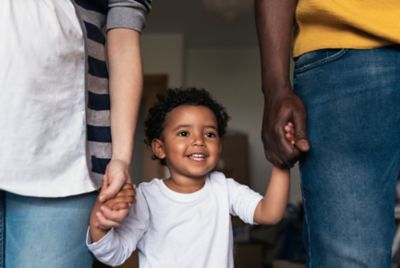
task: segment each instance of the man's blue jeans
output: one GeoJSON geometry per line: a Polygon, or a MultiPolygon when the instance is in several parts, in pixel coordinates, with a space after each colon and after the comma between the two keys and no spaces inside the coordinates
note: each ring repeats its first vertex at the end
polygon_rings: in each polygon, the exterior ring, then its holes
{"type": "Polygon", "coordinates": [[[92,207],[97,196],[97,192],[63,198],[44,198],[26,197],[0,191],[0,214],[2,218],[1,223],[0,234],[2,249],[0,259],[0,267],[17,268],[92,268],[93,258],[86,246],[85,241],[89,217],[92,207]]]}
{"type": "Polygon", "coordinates": [[[395,184],[400,172],[400,46],[390,46],[381,48],[365,50],[336,49],[315,51],[301,56],[296,60],[294,86],[296,94],[304,101],[307,112],[307,129],[312,148],[300,164],[305,217],[304,237],[308,253],[308,267],[319,268],[351,268],[355,267],[384,268],[391,267],[391,245],[394,233],[394,214],[395,184]]]}

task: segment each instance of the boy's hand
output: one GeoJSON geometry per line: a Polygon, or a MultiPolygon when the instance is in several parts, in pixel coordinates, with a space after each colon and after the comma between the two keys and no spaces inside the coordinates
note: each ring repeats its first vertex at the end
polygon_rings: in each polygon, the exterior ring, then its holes
{"type": "Polygon", "coordinates": [[[111,209],[112,210],[116,210],[127,209],[135,202],[136,194],[136,187],[134,184],[130,183],[125,183],[125,184],[119,193],[113,198],[105,202],[104,205],[111,209]]]}
{"type": "Polygon", "coordinates": [[[100,205],[99,211],[97,211],[95,215],[97,224],[97,228],[98,228],[102,230],[107,231],[112,228],[114,228],[120,226],[128,214],[129,210],[128,209],[114,210],[111,209],[104,205],[100,205]]]}
{"type": "MultiPolygon", "coordinates": [[[[293,93],[293,90],[289,87],[285,87],[272,90],[264,89],[265,98],[262,131],[262,140],[263,140],[265,156],[274,166],[282,168],[291,168],[305,153],[309,151],[310,147],[306,132],[306,113],[304,105],[301,99],[293,93]],[[286,140],[284,129],[288,122],[292,122],[295,129],[294,135],[295,137],[295,146],[286,140]]],[[[280,66],[282,64],[276,64],[280,66]]]]}
{"type": "MultiPolygon", "coordinates": [[[[113,198],[104,203],[105,202],[101,202],[99,198],[97,199],[91,214],[90,221],[90,235],[93,242],[97,241],[106,234],[109,229],[120,226],[123,221],[129,213],[129,208],[131,204],[135,202],[135,186],[131,183],[126,183],[122,188],[122,190],[113,198]]],[[[103,186],[99,195],[101,195],[102,192],[107,190],[108,185],[106,181],[103,181],[103,186]]]]}
{"type": "MultiPolygon", "coordinates": [[[[109,230],[110,228],[117,227],[121,224],[124,219],[128,214],[130,205],[135,201],[135,191],[134,187],[132,183],[125,183],[120,192],[113,198],[105,202],[100,204],[98,210],[95,215],[97,224],[99,229],[105,230],[109,230]]],[[[107,182],[104,181],[100,194],[100,196],[103,192],[108,190],[107,182]]]]}
{"type": "Polygon", "coordinates": [[[288,122],[284,127],[285,135],[286,140],[292,144],[292,146],[294,146],[296,142],[295,139],[295,133],[294,126],[292,122],[288,122]]]}

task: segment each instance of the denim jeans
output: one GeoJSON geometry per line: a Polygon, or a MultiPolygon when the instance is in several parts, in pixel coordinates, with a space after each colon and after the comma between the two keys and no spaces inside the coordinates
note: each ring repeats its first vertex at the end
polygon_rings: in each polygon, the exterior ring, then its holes
{"type": "Polygon", "coordinates": [[[307,112],[307,126],[311,149],[300,163],[302,191],[305,210],[304,238],[308,255],[307,267],[322,268],[351,268],[355,267],[384,268],[391,267],[391,245],[394,233],[394,215],[395,183],[400,171],[400,45],[364,50],[340,49],[320,50],[303,55],[295,61],[294,88],[296,93],[304,102],[307,112]]]}
{"type": "Polygon", "coordinates": [[[97,196],[96,192],[76,196],[61,198],[47,198],[25,197],[1,191],[1,208],[0,213],[2,217],[1,226],[1,236],[0,236],[2,247],[0,262],[0,267],[15,268],[88,268],[92,267],[93,258],[85,244],[86,232],[90,213],[95,200],[97,196]]]}

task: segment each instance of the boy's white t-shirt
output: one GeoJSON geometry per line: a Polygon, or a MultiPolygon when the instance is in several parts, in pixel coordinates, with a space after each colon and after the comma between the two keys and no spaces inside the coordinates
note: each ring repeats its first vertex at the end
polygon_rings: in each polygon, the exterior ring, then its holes
{"type": "Polygon", "coordinates": [[[87,243],[89,248],[99,261],[111,265],[118,265],[124,262],[137,247],[139,253],[140,268],[150,267],[155,268],[164,267],[178,268],[182,267],[199,268],[210,268],[233,267],[233,255],[232,251],[233,243],[230,215],[239,216],[244,222],[253,224],[254,211],[262,196],[248,187],[240,184],[232,179],[227,179],[223,173],[213,171],[208,177],[203,188],[194,193],[188,194],[178,193],[169,189],[161,179],[154,179],[149,182],[140,184],[137,189],[136,204],[132,206],[128,216],[120,227],[111,230],[100,240],[92,244],[87,236],[87,243]]]}

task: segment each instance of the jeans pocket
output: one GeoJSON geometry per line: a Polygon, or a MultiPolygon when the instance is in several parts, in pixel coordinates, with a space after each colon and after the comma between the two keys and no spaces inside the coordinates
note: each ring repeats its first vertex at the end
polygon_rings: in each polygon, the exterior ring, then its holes
{"type": "Polygon", "coordinates": [[[334,61],[342,57],[347,51],[347,49],[323,49],[306,53],[295,59],[294,72],[295,75],[305,72],[314,68],[334,61]]]}

